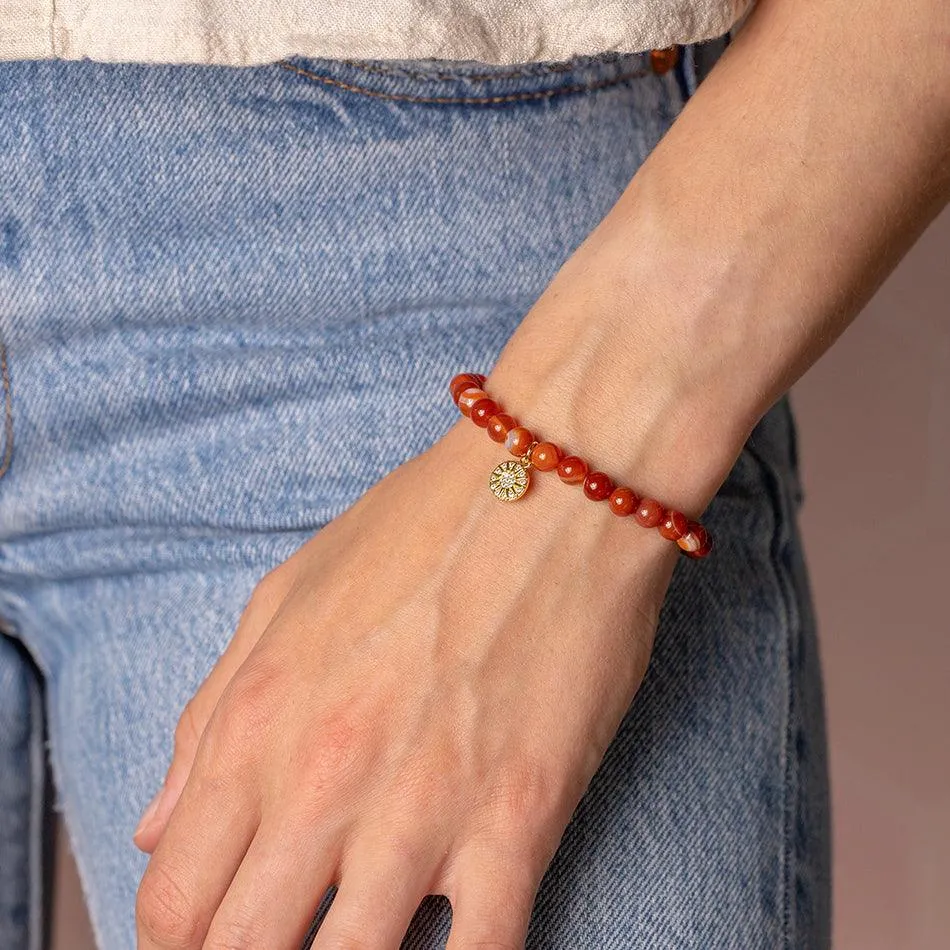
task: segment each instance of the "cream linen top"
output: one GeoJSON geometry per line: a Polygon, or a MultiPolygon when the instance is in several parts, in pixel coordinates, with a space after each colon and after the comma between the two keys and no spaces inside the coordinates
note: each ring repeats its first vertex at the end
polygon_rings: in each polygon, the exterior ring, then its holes
{"type": "Polygon", "coordinates": [[[333,58],[390,59],[443,58],[501,64],[558,60],[605,51],[632,52],[703,40],[727,33],[756,0],[0,0],[0,60],[38,58],[89,58],[102,61],[189,62],[246,65],[270,62],[292,55],[333,58]]]}

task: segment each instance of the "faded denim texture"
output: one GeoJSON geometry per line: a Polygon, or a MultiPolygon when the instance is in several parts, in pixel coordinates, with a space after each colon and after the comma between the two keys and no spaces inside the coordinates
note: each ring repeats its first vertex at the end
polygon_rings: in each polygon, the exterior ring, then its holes
{"type": "MultiPolygon", "coordinates": [[[[42,946],[44,801],[63,812],[100,946],[106,950],[134,947],[134,897],[147,860],[130,841],[138,817],[165,775],[177,716],[223,650],[257,581],[391,469],[435,441],[456,419],[445,383],[459,369],[487,369],[549,279],[608,210],[697,85],[693,47],[674,72],[656,76],[643,53],[512,68],[430,62],[357,64],[301,58],[254,68],[21,61],[0,64],[0,322],[8,368],[9,424],[0,437],[11,464],[0,478],[0,743],[0,949],[42,946]],[[44,723],[56,791],[43,786],[44,723]]],[[[647,678],[568,830],[539,894],[528,947],[561,950],[580,948],[823,948],[829,943],[828,815],[821,685],[813,615],[795,517],[801,500],[792,416],[784,399],[763,419],[705,516],[718,541],[710,559],[677,565],[647,678]]],[[[433,895],[423,903],[404,946],[420,950],[443,947],[451,916],[446,900],[433,895]]]]}

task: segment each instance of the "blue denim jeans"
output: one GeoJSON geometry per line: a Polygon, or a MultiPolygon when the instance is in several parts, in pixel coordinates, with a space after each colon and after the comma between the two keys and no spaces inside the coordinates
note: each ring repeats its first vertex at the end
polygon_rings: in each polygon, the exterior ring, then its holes
{"type": "MultiPolygon", "coordinates": [[[[51,812],[62,812],[102,950],[134,947],[134,900],[147,859],[132,843],[131,832],[169,764],[172,732],[181,710],[225,647],[256,582],[396,465],[432,444],[456,419],[445,383],[459,369],[487,369],[556,270],[605,214],[696,88],[698,60],[687,46],[677,68],[659,76],[645,54],[605,55],[563,63],[507,67],[430,62],[348,63],[300,58],[253,68],[23,61],[0,63],[0,292],[5,425],[0,440],[0,948],[35,950],[43,945],[51,812]]],[[[706,515],[718,544],[709,560],[677,565],[647,677],[567,831],[540,889],[529,938],[530,948],[823,948],[829,941],[828,815],[821,683],[813,617],[796,521],[800,498],[793,418],[784,399],[762,419],[706,515]]],[[[443,946],[451,918],[446,899],[430,895],[420,907],[404,946],[424,950],[443,946]]]]}

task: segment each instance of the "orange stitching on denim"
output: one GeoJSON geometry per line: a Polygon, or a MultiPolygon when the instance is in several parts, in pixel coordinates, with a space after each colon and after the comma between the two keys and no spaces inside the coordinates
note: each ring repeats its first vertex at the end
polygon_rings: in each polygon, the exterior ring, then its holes
{"type": "Polygon", "coordinates": [[[316,73],[283,60],[276,62],[278,66],[312,80],[368,96],[386,100],[403,101],[427,104],[454,104],[483,105],[522,101],[545,99],[564,94],[593,91],[615,85],[627,80],[652,75],[652,70],[643,69],[627,72],[611,78],[588,84],[576,84],[557,88],[493,96],[461,96],[457,97],[435,96],[417,96],[405,94],[388,93],[348,83],[338,79],[316,73]]]}
{"type": "Polygon", "coordinates": [[[588,63],[571,61],[567,62],[543,64],[526,64],[519,67],[490,73],[475,73],[415,70],[389,64],[385,62],[379,63],[360,60],[347,60],[346,63],[363,71],[386,76],[402,77],[419,80],[486,82],[510,78],[535,77],[568,72],[580,68],[618,62],[623,56],[640,56],[644,54],[617,54],[616,57],[588,63]]]}
{"type": "Polygon", "coordinates": [[[0,340],[0,378],[2,385],[4,400],[4,453],[3,458],[0,462],[0,479],[6,474],[11,466],[13,450],[13,428],[12,395],[6,345],[0,340]]]}

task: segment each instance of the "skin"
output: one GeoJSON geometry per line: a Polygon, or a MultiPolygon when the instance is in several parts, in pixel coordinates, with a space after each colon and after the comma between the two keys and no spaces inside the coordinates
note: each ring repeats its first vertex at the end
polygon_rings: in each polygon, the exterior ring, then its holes
{"type": "MultiPolygon", "coordinates": [[[[141,950],[258,947],[297,950],[326,884],[340,888],[313,947],[396,948],[426,893],[446,894],[454,907],[449,948],[523,948],[531,909],[543,872],[642,679],[678,549],[654,532],[631,527],[543,473],[517,505],[500,504],[484,489],[488,471],[507,455],[464,418],[426,452],[399,467],[260,582],[226,651],[182,714],[163,796],[134,841],[152,856],[140,885],[136,911],[141,950]]],[[[625,482],[696,518],[721,486],[757,419],[834,341],[950,197],[950,7],[945,0],[760,0],[746,24],[603,222],[568,260],[511,338],[486,384],[512,414],[625,482]]]]}

